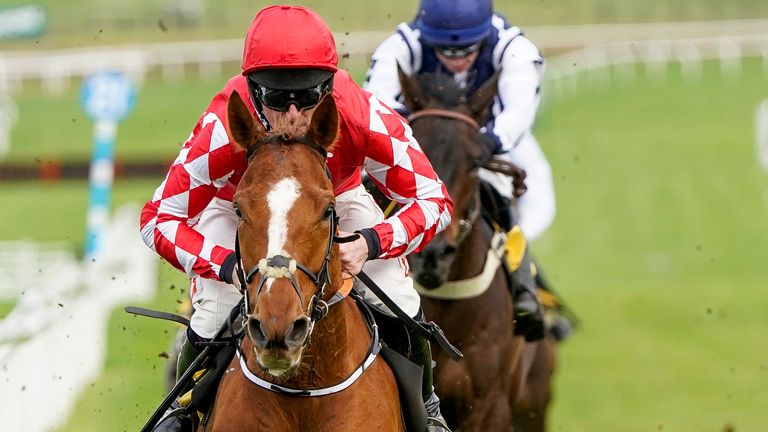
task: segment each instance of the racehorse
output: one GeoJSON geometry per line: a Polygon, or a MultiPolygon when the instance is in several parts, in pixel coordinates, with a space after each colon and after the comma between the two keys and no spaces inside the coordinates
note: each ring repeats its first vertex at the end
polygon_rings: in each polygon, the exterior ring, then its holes
{"type": "Polygon", "coordinates": [[[332,297],[342,289],[341,267],[334,239],[336,232],[335,199],[325,160],[338,134],[338,113],[333,97],[325,97],[314,112],[305,135],[293,133],[268,133],[253,117],[236,91],[228,103],[228,124],[230,136],[247,152],[249,163],[235,194],[234,204],[241,221],[238,228],[236,249],[240,250],[245,283],[245,336],[222,378],[207,427],[217,431],[404,431],[397,386],[391,370],[382,358],[375,355],[377,339],[369,330],[358,307],[350,297],[330,306],[332,297]]]}
{"type": "Polygon", "coordinates": [[[514,419],[515,430],[545,431],[546,411],[551,395],[550,385],[555,363],[554,339],[550,336],[539,342],[526,344],[523,338],[514,336],[513,301],[508,271],[500,264],[498,234],[483,213],[478,169],[491,160],[493,143],[480,138],[480,127],[496,91],[498,76],[494,76],[468,97],[467,92],[446,75],[430,74],[410,77],[399,71],[405,104],[413,114],[409,117],[414,135],[440,178],[445,183],[454,202],[454,217],[450,226],[435,237],[422,252],[409,256],[412,272],[422,295],[422,305],[427,317],[441,325],[447,337],[466,355],[463,362],[451,362],[441,351],[435,351],[435,387],[442,401],[443,414],[451,427],[463,431],[508,431],[514,419]],[[450,299],[435,297],[437,287],[451,289],[450,299]]]}

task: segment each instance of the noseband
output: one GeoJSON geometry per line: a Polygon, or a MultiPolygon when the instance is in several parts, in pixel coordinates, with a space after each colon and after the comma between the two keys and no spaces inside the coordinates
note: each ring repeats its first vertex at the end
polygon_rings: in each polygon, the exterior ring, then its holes
{"type": "MultiPolygon", "coordinates": [[[[312,282],[316,286],[316,291],[308,307],[307,315],[312,323],[325,317],[328,311],[328,304],[322,300],[325,289],[330,283],[330,277],[328,269],[337,223],[337,217],[334,209],[331,216],[328,240],[322,266],[317,273],[312,272],[307,266],[286,255],[275,255],[262,259],[246,273],[243,270],[242,262],[239,244],[239,233],[236,234],[235,248],[237,263],[237,271],[242,287],[247,287],[258,273],[260,278],[256,291],[256,301],[266,281],[271,278],[275,279],[284,278],[289,279],[301,303],[305,303],[296,278],[296,270],[303,272],[312,282]]],[[[246,299],[245,306],[245,315],[250,316],[247,289],[242,288],[246,299]]]]}
{"type": "MultiPolygon", "coordinates": [[[[330,284],[330,275],[328,269],[338,221],[336,210],[332,208],[328,238],[323,263],[319,271],[315,273],[306,266],[287,255],[275,255],[263,258],[245,274],[239,243],[239,228],[236,232],[235,247],[237,276],[241,286],[241,290],[245,298],[244,305],[244,319],[251,316],[247,287],[258,273],[260,278],[257,288],[254,301],[257,302],[263,287],[268,279],[274,279],[285,278],[290,280],[292,286],[302,305],[304,301],[296,276],[296,269],[302,272],[315,284],[316,290],[308,305],[306,315],[310,322],[310,326],[305,345],[309,342],[315,323],[327,315],[330,306],[323,300],[326,287],[330,284]]],[[[325,174],[330,180],[330,172],[325,162],[323,162],[325,174]]]]}

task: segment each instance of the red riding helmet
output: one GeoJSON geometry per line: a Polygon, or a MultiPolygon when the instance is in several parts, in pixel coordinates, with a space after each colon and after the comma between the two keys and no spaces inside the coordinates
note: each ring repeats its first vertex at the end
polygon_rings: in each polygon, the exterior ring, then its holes
{"type": "Polygon", "coordinates": [[[332,33],[323,20],[316,12],[301,6],[278,5],[265,8],[258,12],[246,36],[242,64],[243,76],[255,71],[276,68],[283,69],[318,69],[331,72],[337,72],[338,58],[334,39],[332,33]]]}

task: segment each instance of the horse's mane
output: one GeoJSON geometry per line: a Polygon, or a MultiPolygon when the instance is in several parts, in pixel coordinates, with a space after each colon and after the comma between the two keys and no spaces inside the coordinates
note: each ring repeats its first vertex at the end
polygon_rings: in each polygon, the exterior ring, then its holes
{"type": "Polygon", "coordinates": [[[327,154],[335,145],[335,142],[326,148],[315,142],[310,137],[311,119],[304,116],[291,119],[286,116],[279,116],[274,122],[270,123],[270,131],[266,133],[246,148],[249,161],[256,150],[265,144],[279,144],[286,145],[296,143],[304,144],[312,149],[325,158],[327,154]]]}
{"type": "Polygon", "coordinates": [[[287,116],[279,116],[274,122],[270,122],[271,132],[277,135],[283,135],[289,137],[298,137],[303,135],[308,129],[311,119],[302,115],[292,119],[287,116]]]}
{"type": "Polygon", "coordinates": [[[468,91],[468,87],[462,87],[448,74],[436,72],[438,73],[424,73],[417,76],[418,83],[424,91],[426,93],[440,103],[448,107],[454,107],[466,101],[466,96],[468,91]]]}
{"type": "Polygon", "coordinates": [[[294,144],[302,144],[312,149],[324,158],[327,156],[327,150],[322,147],[318,144],[314,142],[304,135],[285,134],[269,133],[247,148],[247,159],[250,160],[257,149],[264,145],[271,144],[289,145],[294,144]]]}

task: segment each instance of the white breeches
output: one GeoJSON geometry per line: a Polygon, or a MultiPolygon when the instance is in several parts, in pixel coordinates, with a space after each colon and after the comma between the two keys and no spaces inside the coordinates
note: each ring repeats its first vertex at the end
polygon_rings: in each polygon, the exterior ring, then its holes
{"type": "MultiPolygon", "coordinates": [[[[231,310],[242,296],[233,285],[194,276],[191,280],[190,291],[194,310],[191,319],[191,329],[204,338],[211,338],[221,326],[231,310]]],[[[388,295],[393,301],[411,317],[417,314],[420,304],[420,299],[413,287],[413,282],[408,275],[409,269],[405,257],[368,261],[362,268],[388,295]]],[[[372,198],[361,185],[336,197],[336,209],[339,216],[339,230],[349,232],[370,227],[383,220],[383,214],[372,198]]],[[[206,237],[225,247],[234,248],[234,234],[238,221],[231,202],[214,199],[202,214],[195,228],[206,237]]],[[[394,316],[376,297],[364,288],[360,283],[356,282],[355,287],[363,294],[367,302],[388,315],[394,316]]]]}
{"type": "MultiPolygon", "coordinates": [[[[525,182],[528,189],[526,193],[518,200],[516,205],[520,224],[522,230],[528,240],[534,240],[546,231],[553,222],[556,210],[555,195],[551,168],[544,154],[533,135],[528,133],[514,149],[506,153],[497,155],[514,163],[525,170],[527,175],[525,182]]],[[[512,186],[510,177],[480,168],[479,177],[489,183],[507,198],[512,198],[512,186]]]]}

